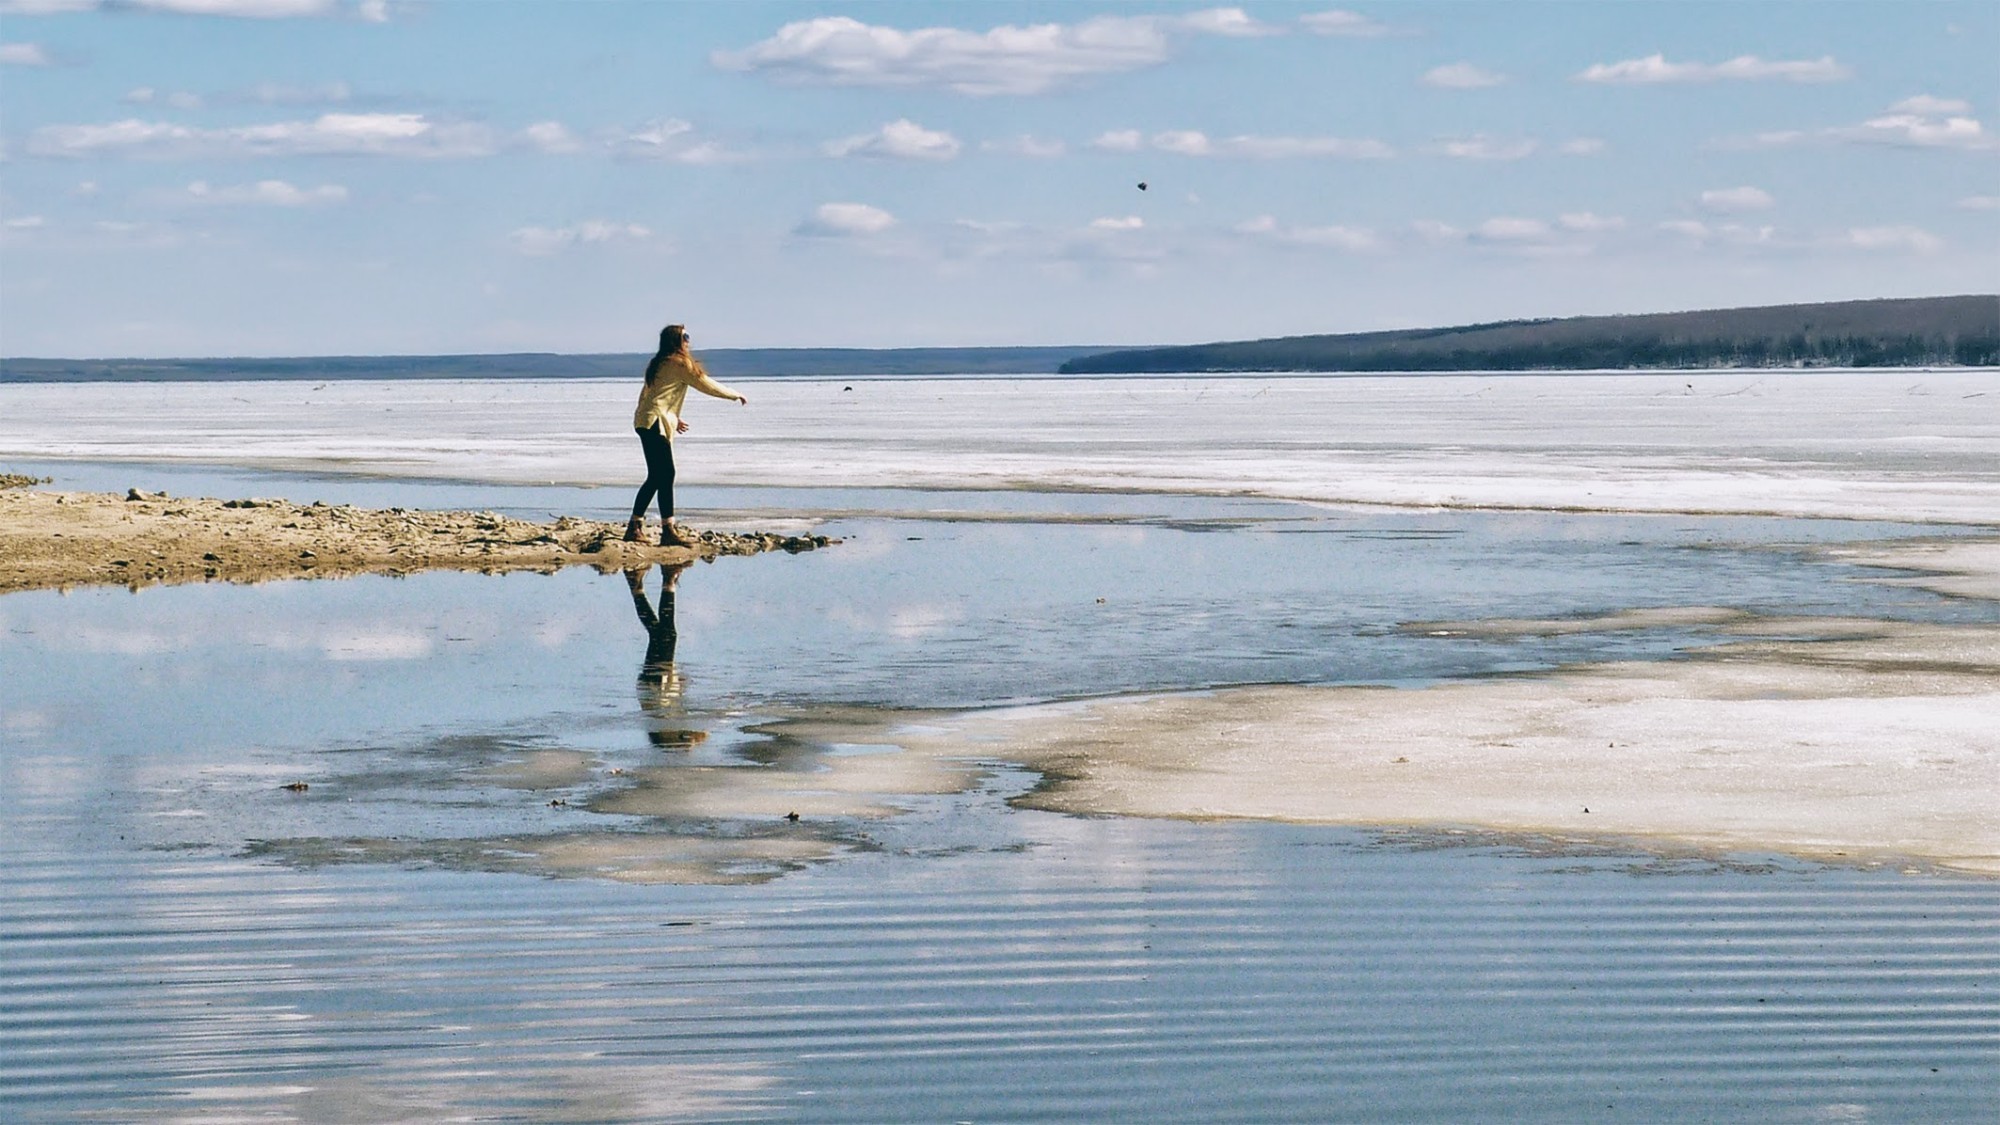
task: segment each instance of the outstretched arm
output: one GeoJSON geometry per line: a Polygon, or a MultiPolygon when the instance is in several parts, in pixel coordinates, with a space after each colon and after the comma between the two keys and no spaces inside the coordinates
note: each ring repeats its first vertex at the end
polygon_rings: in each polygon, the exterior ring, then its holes
{"type": "Polygon", "coordinates": [[[712,379],[698,361],[691,364],[692,377],[688,381],[689,386],[713,397],[747,404],[747,397],[736,391],[712,379]]]}

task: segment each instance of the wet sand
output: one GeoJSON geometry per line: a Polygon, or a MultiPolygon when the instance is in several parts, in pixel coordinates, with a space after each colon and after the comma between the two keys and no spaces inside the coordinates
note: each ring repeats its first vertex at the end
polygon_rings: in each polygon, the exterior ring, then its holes
{"type": "Polygon", "coordinates": [[[825,536],[700,531],[692,547],[656,547],[657,524],[649,526],[647,543],[623,543],[623,524],[567,516],[540,523],[484,512],[373,509],[274,499],[182,498],[133,490],[123,497],[105,493],[39,491],[11,485],[0,489],[0,592],[96,585],[144,586],[207,581],[245,582],[368,574],[399,575],[437,569],[500,573],[519,570],[552,571],[571,565],[591,565],[603,570],[781,550],[797,553],[829,544],[825,536]]]}
{"type": "MultiPolygon", "coordinates": [[[[1915,862],[2000,876],[2000,629],[1987,625],[1914,624],[1856,619],[1777,619],[1706,607],[1590,619],[1416,623],[1409,629],[1447,637],[1485,632],[1498,637],[1632,628],[1667,620],[1754,637],[1697,650],[1680,660],[1592,663],[1542,675],[1450,682],[1418,689],[1365,686],[1274,686],[1041,705],[858,724],[837,737],[892,742],[930,756],[1018,761],[1047,779],[1017,804],[1073,814],[1207,819],[1242,818],[1371,827],[1458,828],[1740,852],[1778,852],[1836,862],[1915,862]]],[[[1838,551],[1843,558],[1920,573],[1886,579],[1969,597],[1995,586],[1996,542],[1918,543],[1838,551]]]]}

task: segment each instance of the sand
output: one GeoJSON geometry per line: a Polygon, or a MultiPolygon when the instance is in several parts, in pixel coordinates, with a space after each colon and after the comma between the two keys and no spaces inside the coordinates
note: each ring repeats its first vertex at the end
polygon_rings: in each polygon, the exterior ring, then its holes
{"type": "MultiPolygon", "coordinates": [[[[133,491],[126,495],[41,491],[15,485],[0,489],[0,592],[115,584],[132,587],[207,581],[252,582],[452,569],[494,573],[519,570],[552,571],[575,564],[606,570],[777,550],[796,552],[828,545],[825,536],[700,532],[692,548],[622,543],[623,525],[568,516],[541,523],[486,512],[383,510],[269,499],[179,498],[133,491]]],[[[657,540],[657,524],[647,538],[657,540]]]]}
{"type": "MultiPolygon", "coordinates": [[[[2000,627],[1767,616],[1709,606],[1561,620],[1409,623],[1409,631],[1441,637],[1616,630],[1662,625],[1706,626],[1726,640],[1674,660],[1581,665],[1546,674],[1451,682],[1415,689],[1374,686],[1272,686],[1111,698],[945,714],[831,713],[797,722],[792,734],[818,740],[898,745],[920,760],[1017,762],[1045,779],[1015,804],[1080,815],[1273,820],[1393,829],[1474,830],[1580,844],[1619,841],[1667,851],[1783,853],[1840,863],[1904,864],[2000,876],[2000,627]]],[[[1963,598],[1995,587],[1996,542],[1956,540],[1829,549],[1847,559],[1916,573],[1881,580],[1922,583],[1963,598]]],[[[700,796],[705,811],[774,807],[817,787],[808,779],[761,778],[740,793],[725,774],[700,796]]],[[[904,764],[910,777],[936,783],[928,771],[904,764]]]]}

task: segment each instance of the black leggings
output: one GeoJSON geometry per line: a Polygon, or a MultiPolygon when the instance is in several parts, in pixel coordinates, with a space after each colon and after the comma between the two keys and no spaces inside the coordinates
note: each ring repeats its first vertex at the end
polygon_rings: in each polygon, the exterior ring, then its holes
{"type": "Polygon", "coordinates": [[[674,509],[673,492],[675,472],[671,441],[657,427],[636,430],[644,452],[648,472],[648,476],[637,492],[632,514],[633,519],[642,519],[647,506],[657,494],[660,513],[663,521],[671,521],[674,509]]]}

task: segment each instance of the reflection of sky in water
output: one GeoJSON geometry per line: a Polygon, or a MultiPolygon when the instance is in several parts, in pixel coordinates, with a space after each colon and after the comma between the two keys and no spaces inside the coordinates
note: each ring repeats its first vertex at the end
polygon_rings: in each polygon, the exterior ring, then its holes
{"type": "MultiPolygon", "coordinates": [[[[1602,613],[1630,606],[1722,605],[1765,612],[1967,618],[1988,608],[1908,589],[1839,580],[1857,573],[1760,544],[1835,532],[1881,534],[1884,527],[1662,517],[1330,513],[1259,503],[1244,524],[1157,517],[1131,523],[1039,524],[846,519],[825,526],[848,542],[810,555],[726,560],[689,569],[680,581],[678,658],[689,707],[705,711],[766,703],[850,702],[925,707],[1262,682],[1401,682],[1534,668],[1571,660],[1664,655],[1693,635],[1665,630],[1502,640],[1411,636],[1394,630],[1403,621],[1602,613]]],[[[2,601],[9,724],[75,745],[174,747],[224,737],[294,743],[471,722],[496,730],[554,715],[597,716],[630,710],[648,639],[621,578],[575,567],[554,576],[437,574],[355,580],[15,594],[2,601]]]]}

